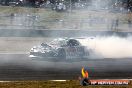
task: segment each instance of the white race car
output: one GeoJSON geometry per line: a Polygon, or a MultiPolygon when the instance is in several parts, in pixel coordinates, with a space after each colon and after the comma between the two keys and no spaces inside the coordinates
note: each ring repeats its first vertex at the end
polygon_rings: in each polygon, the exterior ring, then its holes
{"type": "Polygon", "coordinates": [[[88,51],[87,47],[81,45],[81,44],[77,39],[73,39],[69,38],[67,39],[56,39],[49,43],[42,43],[41,45],[35,46],[32,48],[31,48],[29,57],[36,59],[38,59],[38,58],[42,60],[58,60],[56,61],[61,60],[75,60],[79,59],[82,60],[87,59],[87,58],[89,55],[89,49],[88,51]]]}

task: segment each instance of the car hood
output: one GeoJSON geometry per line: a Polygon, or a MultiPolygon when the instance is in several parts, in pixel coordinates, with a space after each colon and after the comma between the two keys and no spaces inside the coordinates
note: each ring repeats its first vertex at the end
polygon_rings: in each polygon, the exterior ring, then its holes
{"type": "Polygon", "coordinates": [[[31,52],[40,52],[44,53],[54,51],[58,49],[59,47],[55,45],[51,45],[45,44],[46,45],[41,46],[43,45],[34,46],[31,48],[31,52]]]}
{"type": "Polygon", "coordinates": [[[44,47],[40,45],[36,46],[33,46],[33,48],[31,48],[31,51],[34,52],[42,52],[43,53],[52,51],[51,50],[51,48],[49,47],[44,47]]]}

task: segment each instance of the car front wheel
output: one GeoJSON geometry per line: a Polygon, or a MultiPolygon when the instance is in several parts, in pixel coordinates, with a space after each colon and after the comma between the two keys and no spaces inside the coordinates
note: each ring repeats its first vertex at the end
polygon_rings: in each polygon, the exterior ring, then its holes
{"type": "Polygon", "coordinates": [[[64,49],[59,49],[57,57],[60,59],[66,59],[66,53],[64,49]]]}

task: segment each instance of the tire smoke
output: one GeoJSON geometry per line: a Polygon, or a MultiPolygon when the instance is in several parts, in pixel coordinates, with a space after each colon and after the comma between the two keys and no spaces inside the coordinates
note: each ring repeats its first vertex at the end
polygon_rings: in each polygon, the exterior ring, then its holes
{"type": "Polygon", "coordinates": [[[121,37],[115,36],[107,37],[103,36],[105,37],[97,36],[99,37],[91,38],[87,38],[83,40],[79,40],[82,44],[83,45],[88,46],[86,47],[90,48],[95,52],[99,54],[105,58],[131,58],[132,56],[132,38],[131,36],[123,38],[121,37]]]}

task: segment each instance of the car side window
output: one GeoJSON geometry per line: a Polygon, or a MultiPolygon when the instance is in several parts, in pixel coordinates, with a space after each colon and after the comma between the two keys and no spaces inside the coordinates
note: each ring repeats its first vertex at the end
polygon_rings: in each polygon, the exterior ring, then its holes
{"type": "Polygon", "coordinates": [[[60,46],[62,47],[66,47],[67,45],[66,40],[64,40],[60,42],[60,46]]]}

